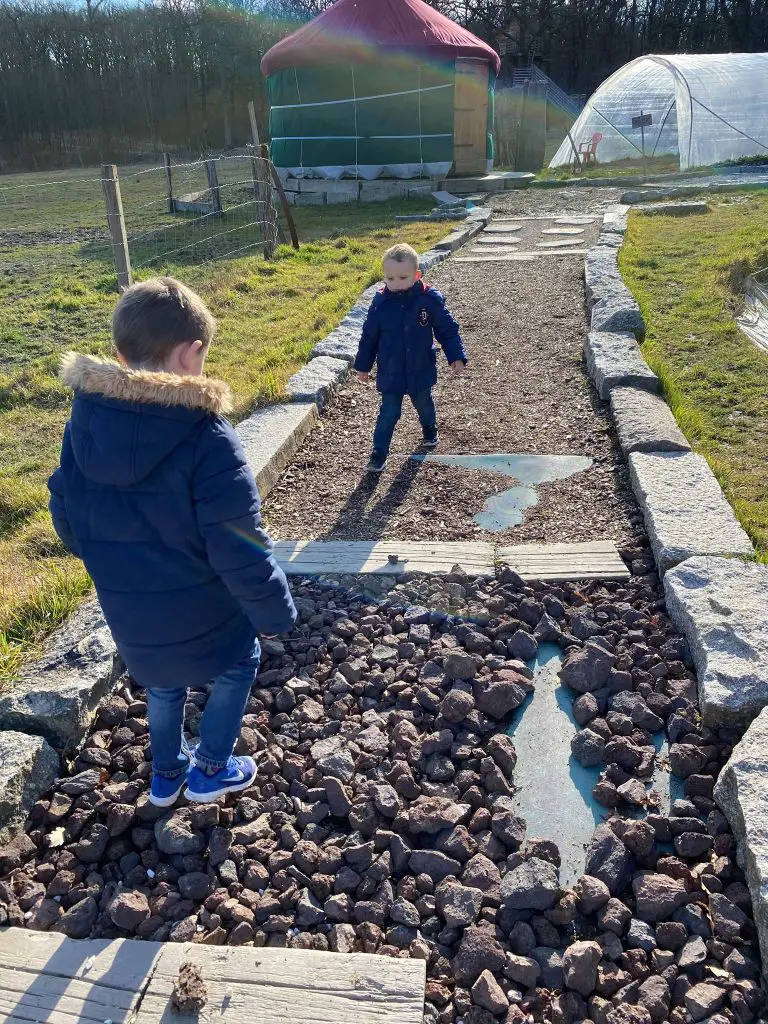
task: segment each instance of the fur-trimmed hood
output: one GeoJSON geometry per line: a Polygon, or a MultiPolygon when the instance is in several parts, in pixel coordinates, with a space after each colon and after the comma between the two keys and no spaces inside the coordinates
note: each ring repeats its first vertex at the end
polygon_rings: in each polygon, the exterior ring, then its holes
{"type": "MultiPolygon", "coordinates": [[[[185,377],[162,372],[128,369],[113,361],[83,354],[67,353],[62,360],[60,379],[75,391],[71,420],[68,426],[74,458],[83,476],[96,483],[124,488],[145,482],[150,475],[164,472],[169,456],[196,431],[216,422],[211,415],[222,416],[230,409],[231,397],[227,384],[204,377],[185,377]]],[[[169,480],[166,485],[171,491],[175,485],[169,480]]]]}
{"type": "Polygon", "coordinates": [[[216,415],[226,416],[232,409],[232,397],[228,384],[208,377],[180,376],[170,373],[126,368],[116,361],[85,354],[66,352],[61,359],[60,380],[75,391],[90,394],[97,394],[116,400],[190,409],[201,409],[216,415]]]}

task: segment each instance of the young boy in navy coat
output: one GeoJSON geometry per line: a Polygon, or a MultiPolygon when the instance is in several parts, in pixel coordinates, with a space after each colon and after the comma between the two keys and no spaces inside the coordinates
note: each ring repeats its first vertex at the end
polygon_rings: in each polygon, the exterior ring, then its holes
{"type": "Polygon", "coordinates": [[[173,278],[156,278],[130,287],[119,300],[113,318],[113,334],[119,362],[69,352],[63,359],[61,378],[75,393],[70,421],[65,428],[60,466],[49,480],[53,525],[67,548],[82,559],[91,576],[118,649],[135,681],[146,689],[153,766],[150,799],[156,806],[171,807],[186,784],[188,799],[204,802],[250,787],[257,769],[252,758],[232,756],[251,688],[258,671],[260,649],[257,634],[273,635],[290,630],[297,615],[284,575],[272,556],[271,541],[260,525],[260,496],[235,432],[225,417],[232,404],[226,384],[203,376],[204,362],[215,333],[215,320],[199,297],[173,278]],[[200,726],[200,743],[192,755],[182,734],[187,690],[214,680],[200,726]]]}
{"type": "Polygon", "coordinates": [[[439,342],[454,373],[462,374],[467,363],[467,357],[457,323],[446,308],[444,296],[421,281],[417,253],[410,245],[399,244],[386,251],[383,260],[385,286],[374,298],[364,325],[354,367],[360,380],[367,383],[373,366],[377,362],[376,384],[381,396],[381,406],[374,433],[373,450],[367,469],[370,473],[381,473],[385,467],[393,434],[401,414],[403,398],[408,394],[422,425],[424,447],[434,447],[438,442],[437,418],[431,390],[437,382],[436,353],[433,337],[439,342]]]}

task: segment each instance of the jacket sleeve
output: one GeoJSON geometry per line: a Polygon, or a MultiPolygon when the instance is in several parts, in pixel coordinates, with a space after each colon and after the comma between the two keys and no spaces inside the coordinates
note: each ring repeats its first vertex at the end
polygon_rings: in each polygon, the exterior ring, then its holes
{"type": "Polygon", "coordinates": [[[363,326],[358,351],[353,366],[355,370],[367,373],[371,371],[376,360],[380,336],[380,330],[378,314],[378,302],[374,298],[363,326]]]}
{"type": "MultiPolygon", "coordinates": [[[[80,558],[80,553],[70,524],[66,506],[64,483],[64,476],[61,466],[54,471],[48,481],[49,497],[49,508],[54,528],[58,536],[68,551],[80,558]]],[[[62,446],[62,458],[70,445],[69,436],[69,424],[66,425],[62,446]]]]}
{"type": "Polygon", "coordinates": [[[460,333],[459,326],[447,308],[444,296],[436,290],[432,290],[431,295],[433,302],[433,314],[432,319],[434,335],[445,353],[447,361],[451,364],[457,361],[468,362],[467,354],[460,333]]]}
{"type": "Polygon", "coordinates": [[[233,428],[226,420],[216,419],[209,422],[198,443],[192,485],[197,524],[206,547],[209,563],[242,606],[257,632],[270,635],[287,632],[294,626],[297,615],[285,575],[274,559],[272,542],[261,525],[260,498],[255,480],[233,428]]]}

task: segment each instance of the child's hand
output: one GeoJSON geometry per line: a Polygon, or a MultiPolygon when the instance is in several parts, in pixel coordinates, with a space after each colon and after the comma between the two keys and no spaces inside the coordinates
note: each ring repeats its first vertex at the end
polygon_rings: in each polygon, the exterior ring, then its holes
{"type": "Polygon", "coordinates": [[[370,373],[366,372],[359,371],[355,371],[358,379],[361,383],[368,384],[370,381],[370,373]]]}
{"type": "Polygon", "coordinates": [[[457,360],[451,364],[451,368],[453,372],[453,374],[457,376],[462,375],[465,371],[466,367],[465,363],[461,360],[457,360]]]}

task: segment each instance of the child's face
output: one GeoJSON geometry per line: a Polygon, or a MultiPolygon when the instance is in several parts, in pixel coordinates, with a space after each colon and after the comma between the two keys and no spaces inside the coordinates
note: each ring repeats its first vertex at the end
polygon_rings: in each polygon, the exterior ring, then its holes
{"type": "Polygon", "coordinates": [[[405,291],[412,287],[420,276],[419,268],[408,261],[400,262],[389,259],[384,261],[383,268],[385,282],[388,289],[393,292],[405,291]]]}

